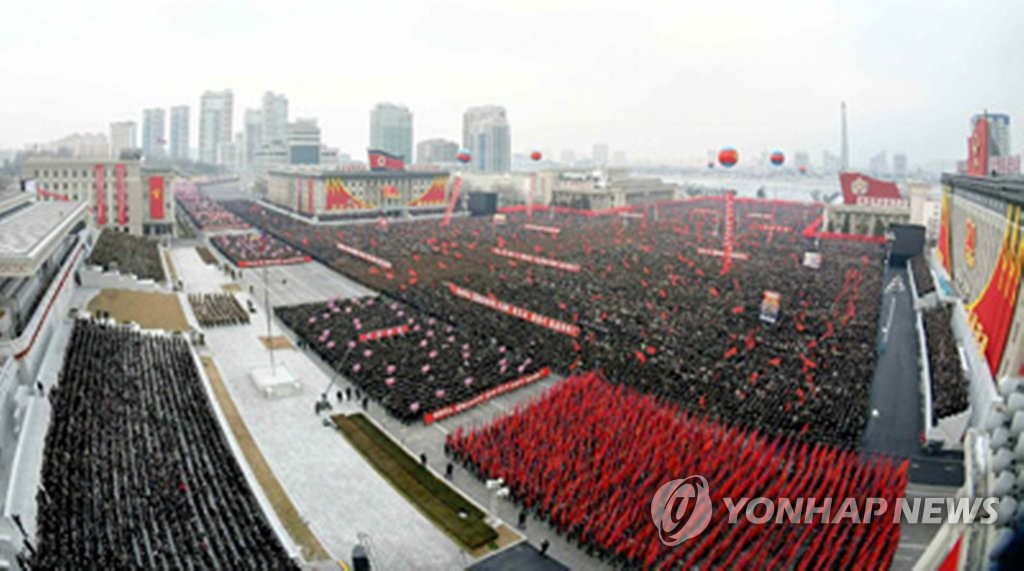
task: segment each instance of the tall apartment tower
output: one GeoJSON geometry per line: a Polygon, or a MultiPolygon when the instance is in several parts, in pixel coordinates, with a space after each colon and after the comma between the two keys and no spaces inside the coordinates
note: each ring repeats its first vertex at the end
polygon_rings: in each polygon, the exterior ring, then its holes
{"type": "Polygon", "coordinates": [[[463,121],[463,146],[470,151],[472,158],[472,166],[477,170],[484,172],[508,172],[511,167],[511,154],[510,129],[505,110],[502,106],[491,106],[471,107],[464,112],[463,121]]]}
{"type": "Polygon", "coordinates": [[[262,123],[261,144],[284,144],[287,140],[289,115],[288,100],[285,95],[268,91],[264,95],[262,103],[262,123]]]}
{"type": "Polygon", "coordinates": [[[164,156],[164,146],[166,143],[166,134],[165,130],[166,120],[165,110],[161,108],[151,108],[143,110],[142,142],[143,156],[151,158],[159,158],[164,156]]]}
{"type": "Polygon", "coordinates": [[[205,91],[201,97],[199,124],[199,160],[204,163],[211,164],[217,164],[219,146],[223,143],[232,143],[233,129],[232,121],[233,113],[233,95],[230,89],[218,92],[210,91],[205,91]]]}
{"type": "Polygon", "coordinates": [[[413,163],[413,114],[407,107],[388,103],[379,103],[371,110],[370,133],[370,148],[380,150],[402,157],[406,163],[413,163]]]}
{"type": "Polygon", "coordinates": [[[121,121],[110,123],[110,140],[111,158],[119,158],[122,151],[136,147],[136,138],[137,124],[133,121],[121,121]]]}
{"type": "Polygon", "coordinates": [[[169,150],[170,156],[173,160],[187,160],[189,156],[190,128],[190,108],[186,105],[178,105],[170,108],[170,146],[169,150]]]}
{"type": "Polygon", "coordinates": [[[841,135],[842,139],[841,144],[841,150],[840,163],[841,172],[848,172],[850,167],[849,148],[848,140],[846,102],[845,101],[841,103],[841,135]]]}

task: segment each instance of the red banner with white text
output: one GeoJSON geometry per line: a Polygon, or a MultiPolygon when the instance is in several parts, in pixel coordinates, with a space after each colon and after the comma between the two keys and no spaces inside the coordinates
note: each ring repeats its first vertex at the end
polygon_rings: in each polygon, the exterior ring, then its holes
{"type": "Polygon", "coordinates": [[[578,326],[563,322],[496,299],[458,286],[449,282],[449,291],[456,296],[526,321],[553,331],[578,338],[580,330],[578,326]]]}
{"type": "Polygon", "coordinates": [[[550,367],[545,367],[535,372],[515,380],[502,384],[483,392],[468,400],[457,403],[426,413],[423,418],[424,424],[430,424],[474,407],[496,397],[550,376],[550,367]]]}
{"type": "Polygon", "coordinates": [[[491,252],[496,255],[539,265],[572,272],[580,272],[580,265],[523,253],[500,248],[492,248],[491,252]]]}
{"type": "Polygon", "coordinates": [[[393,265],[388,261],[372,255],[347,245],[340,243],[336,243],[336,248],[342,251],[387,270],[393,269],[393,265]]]}
{"type": "Polygon", "coordinates": [[[359,341],[363,342],[404,335],[410,330],[409,325],[400,325],[402,326],[391,327],[367,332],[359,334],[359,341]]]}

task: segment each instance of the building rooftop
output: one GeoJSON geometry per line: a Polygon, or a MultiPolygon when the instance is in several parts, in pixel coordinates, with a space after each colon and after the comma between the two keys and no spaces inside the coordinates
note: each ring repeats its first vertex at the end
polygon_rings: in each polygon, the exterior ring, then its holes
{"type": "Polygon", "coordinates": [[[1024,176],[1009,176],[985,177],[962,175],[946,173],[942,175],[941,180],[943,184],[958,189],[968,190],[1018,206],[1024,206],[1024,176]]]}
{"type": "Polygon", "coordinates": [[[50,255],[66,234],[72,230],[79,222],[85,222],[88,204],[84,202],[33,202],[29,195],[20,195],[26,198],[0,200],[0,276],[31,276],[50,255]]]}

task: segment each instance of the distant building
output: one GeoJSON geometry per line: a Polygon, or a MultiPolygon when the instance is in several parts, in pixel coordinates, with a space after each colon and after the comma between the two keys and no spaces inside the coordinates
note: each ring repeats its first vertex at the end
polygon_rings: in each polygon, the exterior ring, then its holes
{"type": "Polygon", "coordinates": [[[1010,122],[1010,115],[999,113],[990,113],[985,115],[977,114],[972,116],[970,123],[970,128],[973,132],[976,122],[983,117],[987,117],[989,133],[989,158],[994,157],[1007,156],[1011,155],[1010,122]]]}
{"type": "Polygon", "coordinates": [[[233,123],[233,95],[231,89],[218,92],[208,91],[204,92],[201,98],[199,125],[199,161],[208,164],[218,164],[218,151],[222,143],[232,143],[233,123]]]}
{"type": "Polygon", "coordinates": [[[678,188],[675,184],[665,182],[658,178],[647,177],[641,178],[628,176],[624,170],[608,169],[601,169],[597,171],[550,171],[539,173],[535,187],[534,203],[547,201],[550,205],[590,210],[602,210],[612,208],[648,204],[675,199],[678,188]]]}
{"type": "Polygon", "coordinates": [[[246,168],[251,171],[257,169],[257,155],[263,144],[263,113],[262,109],[246,109],[244,116],[244,164],[246,168]]]}
{"type": "Polygon", "coordinates": [[[393,155],[402,157],[406,163],[412,163],[413,115],[407,107],[388,103],[379,103],[371,110],[370,133],[370,148],[384,151],[393,155]]]}
{"type": "Polygon", "coordinates": [[[842,161],[839,157],[827,150],[824,150],[822,157],[822,171],[830,174],[840,172],[842,168],[842,161]]]}
{"type": "Polygon", "coordinates": [[[277,94],[269,91],[264,94],[261,108],[262,122],[261,144],[283,143],[287,140],[289,115],[288,99],[282,94],[277,94]]]}
{"type": "Polygon", "coordinates": [[[567,167],[571,167],[575,164],[576,160],[575,152],[570,149],[564,149],[561,153],[559,162],[563,165],[567,167]]]}
{"type": "Polygon", "coordinates": [[[868,170],[874,176],[889,176],[889,165],[886,151],[881,151],[870,158],[868,170]]]}
{"type": "Polygon", "coordinates": [[[54,141],[39,148],[44,153],[67,158],[107,158],[110,154],[110,148],[106,136],[101,133],[75,133],[54,141]]]}
{"type": "Polygon", "coordinates": [[[904,179],[907,177],[908,171],[907,155],[904,153],[894,153],[892,161],[892,176],[897,179],[904,179]]]}
{"type": "Polygon", "coordinates": [[[187,105],[171,106],[170,113],[170,150],[169,148],[170,156],[173,160],[181,161],[189,159],[190,119],[190,109],[187,105]]]}
{"type": "Polygon", "coordinates": [[[505,109],[499,106],[482,106],[466,109],[463,118],[463,145],[471,154],[471,164],[476,170],[484,172],[508,172],[511,168],[511,148],[510,129],[505,109]]]}
{"type": "Polygon", "coordinates": [[[165,110],[161,108],[152,108],[143,110],[142,141],[143,156],[151,158],[163,158],[165,155],[166,135],[166,117],[165,110]]]}
{"type": "Polygon", "coordinates": [[[40,200],[66,202],[82,201],[88,204],[92,224],[101,228],[110,228],[138,235],[156,235],[173,234],[175,216],[171,174],[169,170],[144,168],[139,159],[122,160],[106,158],[100,159],[72,159],[48,157],[29,157],[22,166],[21,179],[31,182],[40,200]]]}
{"type": "Polygon", "coordinates": [[[112,122],[110,125],[110,156],[113,158],[118,158],[123,150],[136,148],[136,134],[137,124],[133,121],[122,121],[120,122],[112,122]]]}
{"type": "Polygon", "coordinates": [[[416,147],[416,164],[428,164],[451,163],[455,162],[459,147],[456,142],[439,138],[434,139],[430,139],[419,142],[416,147]]]}
{"type": "Polygon", "coordinates": [[[604,166],[608,164],[609,150],[608,145],[604,143],[598,143],[593,145],[591,157],[595,165],[600,166],[604,166]]]}
{"type": "Polygon", "coordinates": [[[217,160],[217,164],[224,167],[233,172],[240,172],[244,155],[244,137],[242,133],[236,133],[234,139],[230,141],[223,142],[218,145],[217,160]]]}
{"type": "Polygon", "coordinates": [[[321,132],[315,119],[297,119],[296,121],[288,123],[287,132],[288,163],[294,165],[315,165],[320,163],[321,132]]]}
{"type": "Polygon", "coordinates": [[[796,151],[794,155],[793,163],[796,168],[810,168],[810,156],[808,152],[804,151],[796,151]]]}
{"type": "Polygon", "coordinates": [[[624,151],[618,150],[613,152],[610,165],[617,167],[622,167],[627,165],[628,161],[627,155],[624,151]]]}

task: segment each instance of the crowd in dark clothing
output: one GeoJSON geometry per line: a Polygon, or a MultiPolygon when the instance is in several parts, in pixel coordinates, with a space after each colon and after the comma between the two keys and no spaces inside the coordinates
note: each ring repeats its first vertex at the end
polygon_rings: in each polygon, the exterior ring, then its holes
{"type": "Polygon", "coordinates": [[[248,264],[267,262],[279,263],[300,263],[307,260],[305,255],[288,244],[281,241],[270,235],[249,233],[250,234],[226,234],[216,235],[211,238],[211,243],[226,256],[237,266],[244,266],[248,264]]]}
{"type": "Polygon", "coordinates": [[[205,293],[201,294],[189,294],[188,299],[194,314],[202,327],[248,324],[250,320],[248,312],[243,308],[234,295],[227,293],[205,293]]]}
{"type": "Polygon", "coordinates": [[[87,261],[88,264],[101,267],[105,270],[116,270],[122,274],[132,274],[141,279],[150,279],[160,283],[166,279],[162,265],[158,243],[152,239],[107,229],[102,231],[87,261]]]}
{"type": "Polygon", "coordinates": [[[446,450],[482,479],[502,478],[516,501],[527,511],[547,520],[558,533],[619,568],[699,569],[850,569],[883,569],[889,566],[899,542],[900,526],[890,517],[875,517],[869,521],[836,519],[846,498],[853,498],[863,515],[867,498],[884,498],[891,510],[906,489],[907,460],[894,465],[891,458],[868,457],[851,450],[741,429],[694,416],[677,405],[585,373],[558,384],[538,399],[482,427],[467,430],[461,427],[447,437],[446,450]],[[689,522],[709,518],[707,528],[681,546],[666,546],[658,536],[673,530],[651,524],[654,504],[673,506],[659,491],[665,483],[690,475],[704,476],[713,507],[709,516],[693,495],[689,522]],[[766,524],[752,524],[741,509],[737,523],[729,523],[726,496],[738,504],[741,498],[787,498],[793,504],[815,498],[819,507],[832,497],[831,507],[814,515],[798,506],[795,521],[777,505],[766,524]]]}
{"type": "Polygon", "coordinates": [[[496,339],[466,333],[457,327],[429,316],[404,303],[377,297],[367,297],[274,308],[277,316],[326,362],[353,382],[397,418],[408,421],[420,418],[426,413],[465,400],[485,390],[530,374],[541,368],[540,364],[514,347],[504,345],[496,339]],[[390,328],[393,334],[382,338],[360,340],[360,336],[384,331],[390,328]],[[408,331],[394,331],[404,325],[408,331]]]}
{"type": "Polygon", "coordinates": [[[201,230],[210,231],[236,229],[248,229],[249,225],[230,212],[225,210],[219,203],[211,199],[195,187],[187,185],[176,189],[175,198],[180,206],[201,230]]]}
{"type": "Polygon", "coordinates": [[[297,569],[266,520],[219,426],[185,339],[145,333],[118,326],[79,320],[74,325],[58,385],[51,392],[52,418],[46,440],[38,502],[38,542],[31,561],[32,568],[165,569],[205,568],[234,569],[297,569]]]}
{"type": "Polygon", "coordinates": [[[648,209],[640,218],[558,216],[554,218],[513,216],[502,226],[484,218],[457,219],[442,227],[436,220],[342,226],[314,226],[249,202],[228,202],[225,207],[352,278],[456,326],[461,332],[512,347],[563,374],[581,370],[603,370],[608,379],[677,401],[696,412],[754,428],[843,445],[856,445],[863,427],[874,363],[883,254],[878,244],[807,239],[799,232],[821,213],[819,208],[807,205],[739,201],[736,206],[735,250],[749,255],[749,260],[736,260],[727,275],[720,275],[721,256],[700,254],[698,248],[722,248],[723,201],[710,199],[648,209]],[[451,295],[449,282],[581,328],[575,339],[451,295]],[[577,273],[530,264],[493,254],[494,247],[581,265],[577,273]],[[780,321],[771,326],[758,319],[765,289],[781,295],[780,321]],[[390,270],[336,249],[339,242],[393,264],[390,270]],[[806,251],[819,251],[824,258],[820,270],[803,266],[806,251]],[[525,222],[559,227],[558,235],[525,229],[525,222]]]}
{"type": "Polygon", "coordinates": [[[951,310],[949,305],[940,305],[935,308],[924,312],[922,316],[924,325],[931,385],[933,417],[936,420],[959,413],[967,409],[969,404],[968,388],[969,382],[962,367],[959,349],[952,331],[951,318],[951,310]]]}
{"type": "Polygon", "coordinates": [[[927,262],[923,256],[918,256],[907,261],[910,265],[914,281],[914,283],[918,296],[923,296],[935,291],[935,284],[927,262]]]}

